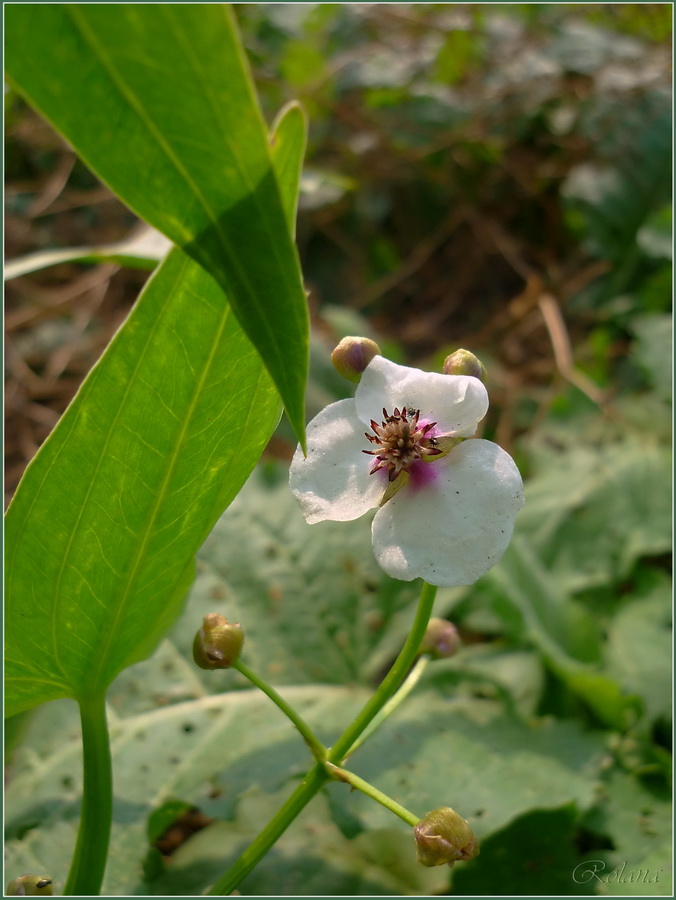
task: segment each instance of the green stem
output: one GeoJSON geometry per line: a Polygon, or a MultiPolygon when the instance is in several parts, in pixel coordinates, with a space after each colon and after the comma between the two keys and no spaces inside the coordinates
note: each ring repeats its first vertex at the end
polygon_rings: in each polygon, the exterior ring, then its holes
{"type": "Polygon", "coordinates": [[[105,692],[92,698],[84,698],[79,700],[82,729],[83,757],[83,788],[82,807],[77,842],[68,878],[64,890],[65,895],[99,895],[106,865],[112,820],[112,770],[110,744],[106,715],[105,692]]]}
{"type": "Polygon", "coordinates": [[[431,616],[437,588],[424,582],[413,625],[404,646],[392,667],[373,695],[328,753],[328,761],[338,765],[350,752],[354,744],[370,723],[395,693],[403,682],[417,655],[431,616]]]}
{"type": "Polygon", "coordinates": [[[330,775],[337,780],[345,782],[369,796],[404,820],[408,825],[415,826],[421,818],[415,815],[369,783],[352,772],[327,762],[326,767],[330,775]]]}
{"type": "Polygon", "coordinates": [[[344,759],[353,754],[383,723],[399,706],[408,696],[417,684],[431,659],[426,655],[419,658],[408,676],[400,688],[380,710],[363,733],[352,745],[344,759]]]}
{"type": "Polygon", "coordinates": [[[232,665],[253,684],[266,694],[293,723],[303,737],[317,761],[321,762],[326,758],[327,750],[317,738],[304,720],[277,692],[277,691],[240,660],[232,665]]]}
{"type": "MultiPolygon", "coordinates": [[[[333,764],[340,763],[366,728],[397,691],[404,680],[416,657],[431,615],[437,588],[424,582],[414,622],[405,644],[390,671],[371,698],[328,753],[328,762],[333,764]]],[[[253,842],[214,885],[208,891],[208,895],[228,895],[253,869],[326,782],[329,778],[325,765],[318,763],[309,773],[253,842]]]]}
{"type": "Polygon", "coordinates": [[[208,895],[228,895],[250,873],[329,778],[324,766],[318,763],[308,774],[280,809],[244,852],[212,887],[208,891],[208,895]]]}

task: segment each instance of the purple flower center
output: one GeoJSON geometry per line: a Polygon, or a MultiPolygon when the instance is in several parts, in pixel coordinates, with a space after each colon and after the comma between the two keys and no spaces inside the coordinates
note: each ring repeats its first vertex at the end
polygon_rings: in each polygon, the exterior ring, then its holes
{"type": "Polygon", "coordinates": [[[387,471],[389,481],[393,483],[402,472],[413,473],[412,465],[420,460],[429,461],[434,457],[442,453],[432,432],[437,423],[433,422],[420,423],[420,411],[402,406],[401,410],[396,407],[391,416],[383,407],[383,420],[380,425],[372,419],[370,423],[373,434],[365,432],[365,437],[374,445],[373,449],[361,451],[376,458],[369,474],[383,470],[387,471]]]}

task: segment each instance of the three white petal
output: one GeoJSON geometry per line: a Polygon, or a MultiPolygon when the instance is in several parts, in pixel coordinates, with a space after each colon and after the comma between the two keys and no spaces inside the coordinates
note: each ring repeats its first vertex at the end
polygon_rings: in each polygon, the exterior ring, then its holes
{"type": "MultiPolygon", "coordinates": [[[[448,586],[471,584],[498,562],[510,541],[516,516],[524,502],[521,476],[511,457],[497,445],[481,439],[460,442],[447,456],[420,466],[430,467],[433,478],[407,484],[378,510],[372,524],[373,551],[379,564],[391,577],[407,581],[420,577],[433,585],[448,586]]],[[[380,504],[388,482],[385,470],[369,474],[374,458],[361,451],[371,448],[364,435],[372,419],[381,420],[383,407],[391,414],[396,406],[420,410],[420,422],[438,422],[435,433],[470,438],[489,407],[485,387],[477,378],[429,373],[398,365],[377,355],[365,370],[353,400],[342,400],[328,406],[311,421],[307,430],[307,458],[298,447],[290,468],[290,486],[309,524],[325,520],[352,521],[380,504]]]]}

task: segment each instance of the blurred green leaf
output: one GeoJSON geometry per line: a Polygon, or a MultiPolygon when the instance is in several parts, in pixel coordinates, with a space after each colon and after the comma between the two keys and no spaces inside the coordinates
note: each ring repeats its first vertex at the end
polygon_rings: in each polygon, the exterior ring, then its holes
{"type": "Polygon", "coordinates": [[[650,720],[662,715],[668,721],[672,714],[671,666],[672,622],[671,586],[668,578],[664,575],[645,596],[634,594],[630,602],[624,606],[613,619],[609,627],[607,654],[609,670],[619,683],[629,690],[640,695],[644,702],[650,720]]]}
{"type": "MultiPolygon", "coordinates": [[[[514,538],[500,564],[486,576],[488,581],[500,586],[502,597],[522,616],[526,634],[540,650],[549,667],[564,681],[571,691],[585,701],[601,720],[611,727],[621,729],[627,727],[630,715],[638,709],[637,697],[624,695],[619,685],[598,667],[581,661],[579,657],[590,637],[589,630],[593,621],[581,607],[571,604],[534,555],[519,538],[514,538]]],[[[592,644],[598,644],[598,637],[592,638],[592,644]]]]}
{"type": "Polygon", "coordinates": [[[9,714],[59,696],[81,697],[104,689],[121,669],[151,652],[180,610],[193,575],[193,557],[219,515],[238,492],[272,433],[280,414],[276,394],[256,352],[240,328],[218,284],[183,253],[175,249],[150,281],[128,320],[83,385],[76,398],[28,468],[8,512],[6,526],[7,577],[6,588],[6,710],[9,714]]]}
{"type": "Polygon", "coordinates": [[[572,169],[563,187],[563,196],[576,228],[592,253],[613,262],[613,268],[600,283],[600,300],[611,300],[628,290],[639,267],[642,254],[641,243],[645,244],[646,228],[650,228],[656,214],[670,202],[672,173],[671,148],[671,112],[667,109],[662,95],[657,91],[640,95],[632,105],[619,110],[617,100],[605,94],[589,108],[582,122],[582,134],[596,144],[597,160],[583,163],[572,169]]]}
{"type": "Polygon", "coordinates": [[[654,212],[638,232],[637,239],[640,247],[649,256],[671,260],[673,259],[673,220],[671,203],[654,212]]]}
{"type": "Polygon", "coordinates": [[[281,74],[292,88],[304,88],[312,86],[326,77],[325,69],[326,61],[325,56],[316,48],[309,44],[307,40],[299,41],[290,40],[286,44],[280,66],[281,74]]]}
{"type": "Polygon", "coordinates": [[[483,35],[475,31],[455,29],[449,32],[445,37],[444,42],[438,53],[435,64],[436,70],[436,76],[442,83],[453,84],[462,80],[465,75],[478,63],[483,59],[485,52],[485,39],[483,35]]]}
{"type": "Polygon", "coordinates": [[[144,228],[125,240],[106,245],[85,247],[74,247],[65,249],[41,251],[19,258],[7,261],[4,270],[5,281],[65,262],[97,262],[112,261],[129,267],[153,270],[168,252],[172,243],[154,229],[144,228]]]}
{"type": "MultiPolygon", "coordinates": [[[[650,790],[639,779],[615,769],[610,774],[601,794],[601,803],[585,824],[598,833],[609,837],[612,842],[612,850],[602,853],[604,866],[599,872],[602,881],[598,889],[599,893],[624,896],[645,895],[672,896],[671,851],[672,819],[669,793],[650,790]]],[[[599,856],[598,852],[588,856],[599,856]]]]}
{"type": "Polygon", "coordinates": [[[271,152],[280,191],[281,199],[290,234],[295,236],[297,210],[299,201],[302,170],[307,140],[308,123],[302,108],[296,103],[289,103],[279,113],[273,125],[270,136],[271,152]]]}
{"type": "Polygon", "coordinates": [[[632,356],[648,374],[660,397],[668,401],[672,396],[673,362],[673,352],[672,329],[673,319],[671,315],[646,315],[633,318],[630,326],[637,339],[632,348],[632,356]]]}
{"type": "Polygon", "coordinates": [[[491,896],[532,894],[537,896],[589,894],[589,886],[575,879],[574,874],[580,858],[575,842],[577,813],[573,804],[554,810],[536,810],[521,816],[504,829],[482,842],[480,856],[464,865],[455,867],[453,875],[453,891],[457,894],[491,896]]]}
{"type": "Polygon", "coordinates": [[[544,686],[544,668],[538,653],[533,650],[521,651],[490,642],[474,644],[463,647],[454,657],[437,662],[426,671],[423,685],[432,686],[444,695],[490,697],[505,701],[506,708],[525,718],[535,715],[544,686]]]}
{"type": "Polygon", "coordinates": [[[671,478],[669,452],[647,433],[641,438],[629,433],[620,441],[599,440],[595,446],[586,440],[586,424],[580,422],[578,438],[575,422],[566,424],[560,433],[567,432],[567,444],[558,447],[558,433],[542,433],[528,445],[536,452],[534,477],[528,482],[527,503],[519,518],[519,534],[526,535],[559,585],[567,590],[578,590],[591,586],[617,582],[626,577],[637,560],[644,556],[657,556],[671,549],[671,511],[669,494],[664,490],[671,478]]]}
{"type": "Polygon", "coordinates": [[[7,12],[7,74],[31,103],[66,137],[86,163],[142,218],[158,229],[207,270],[226,291],[239,322],[262,357],[284,401],[291,422],[301,442],[305,433],[303,400],[307,371],[308,314],[297,256],[286,221],[266,133],[231,11],[226,5],[73,5],[15,6],[7,12]]]}

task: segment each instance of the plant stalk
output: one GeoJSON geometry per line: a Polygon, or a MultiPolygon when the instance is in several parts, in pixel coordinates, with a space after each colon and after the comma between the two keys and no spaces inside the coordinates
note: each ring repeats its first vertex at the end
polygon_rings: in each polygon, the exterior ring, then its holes
{"type": "MultiPolygon", "coordinates": [[[[328,752],[327,762],[335,765],[340,763],[379,712],[395,694],[405,679],[417,655],[431,615],[437,590],[435,586],[424,583],[412,628],[404,645],[388,674],[370,699],[328,752]]],[[[209,890],[208,895],[229,895],[254,868],[329,778],[325,764],[317,763],[280,809],[244,852],[209,890]]]]}
{"type": "Polygon", "coordinates": [[[250,873],[329,778],[324,766],[318,763],[306,776],[290,797],[249,846],[214,885],[208,890],[207,895],[229,895],[246,876],[250,873]]]}
{"type": "Polygon", "coordinates": [[[380,710],[357,740],[352,745],[344,759],[353,754],[382,724],[399,706],[408,696],[417,684],[430,661],[430,657],[426,655],[419,658],[405,681],[398,690],[380,710]]]}
{"type": "Polygon", "coordinates": [[[83,790],[81,814],[77,840],[73,858],[64,891],[64,895],[99,895],[106,866],[112,821],[112,765],[104,692],[91,698],[80,698],[79,703],[82,728],[83,760],[83,790]]]}
{"type": "Polygon", "coordinates": [[[329,751],[328,761],[338,765],[349,753],[357,740],[377,714],[394,695],[404,681],[417,655],[428,625],[437,591],[437,587],[424,582],[413,625],[404,646],[392,667],[371,698],[329,751]]]}
{"type": "Polygon", "coordinates": [[[415,826],[421,818],[412,813],[394,800],[354,773],[329,763],[325,763],[327,770],[333,779],[347,783],[373,799],[394,813],[410,825],[415,826]]]}
{"type": "Polygon", "coordinates": [[[308,725],[296,711],[278,694],[276,690],[245,664],[240,659],[232,665],[253,684],[266,694],[292,722],[304,739],[317,761],[321,762],[326,758],[327,750],[316,737],[308,725]]]}

